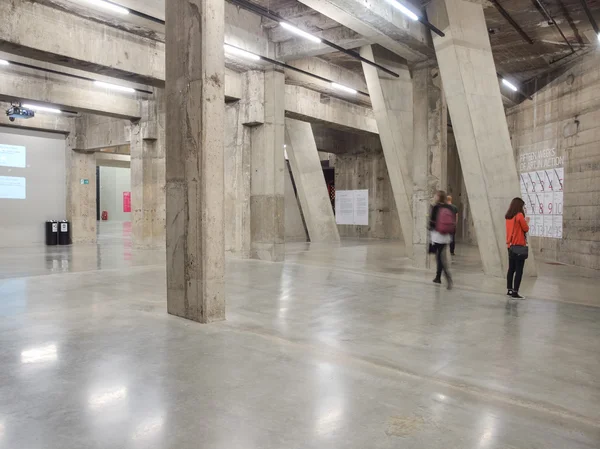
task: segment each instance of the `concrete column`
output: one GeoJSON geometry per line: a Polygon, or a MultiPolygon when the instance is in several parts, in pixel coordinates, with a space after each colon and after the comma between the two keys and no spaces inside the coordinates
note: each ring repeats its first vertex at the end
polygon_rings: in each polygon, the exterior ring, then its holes
{"type": "Polygon", "coordinates": [[[162,89],[155,89],[154,99],[142,100],[142,119],[131,126],[131,141],[130,145],[131,161],[132,241],[135,248],[161,248],[165,246],[165,107],[162,89]]]}
{"type": "Polygon", "coordinates": [[[96,243],[97,234],[96,205],[96,166],[95,153],[75,150],[77,145],[75,133],[70,133],[66,140],[66,190],[67,194],[66,209],[66,217],[71,223],[72,240],[74,244],[79,243],[96,243]]]}
{"type": "Polygon", "coordinates": [[[264,124],[252,128],[251,137],[252,148],[251,165],[251,198],[250,202],[251,220],[251,258],[270,261],[283,261],[285,249],[284,236],[284,121],[284,73],[273,69],[264,72],[264,124]]]}
{"type": "Polygon", "coordinates": [[[413,173],[413,180],[414,184],[412,196],[413,216],[413,249],[415,266],[422,268],[429,267],[430,258],[427,251],[428,243],[428,231],[429,209],[436,190],[443,189],[446,183],[446,167],[445,163],[447,156],[447,107],[443,93],[438,69],[427,67],[414,70],[413,75],[414,138],[413,173]]]}
{"type": "MultiPolygon", "coordinates": [[[[428,7],[428,18],[445,33],[445,38],[432,33],[434,45],[447,100],[474,221],[484,271],[488,274],[504,276],[507,260],[504,214],[512,198],[520,195],[520,188],[506,120],[482,5],[463,0],[433,0],[428,7]]],[[[530,255],[529,266],[534,266],[530,255]]]]}
{"type": "Polygon", "coordinates": [[[378,71],[375,67],[363,63],[363,68],[383,149],[401,225],[407,256],[412,257],[413,224],[411,200],[413,191],[412,170],[413,135],[413,101],[412,84],[408,67],[395,55],[384,49],[380,49],[375,53],[372,46],[365,46],[360,49],[361,56],[383,65],[401,75],[399,79],[378,71]]]}
{"type": "Polygon", "coordinates": [[[169,149],[166,153],[166,205],[167,307],[170,314],[205,323],[225,319],[224,273],[225,269],[224,242],[224,109],[224,56],[223,51],[224,3],[219,0],[179,0],[166,3],[166,142],[169,149]]]}
{"type": "Polygon", "coordinates": [[[339,235],[320,160],[311,125],[307,122],[286,118],[285,125],[287,152],[298,195],[309,236],[310,242],[339,242],[339,235]]]}

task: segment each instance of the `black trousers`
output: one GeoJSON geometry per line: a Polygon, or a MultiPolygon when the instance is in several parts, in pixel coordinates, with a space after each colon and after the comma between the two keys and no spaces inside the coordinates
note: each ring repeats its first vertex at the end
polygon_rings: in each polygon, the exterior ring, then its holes
{"type": "Polygon", "coordinates": [[[455,253],[455,233],[452,233],[451,236],[450,249],[450,253],[453,254],[455,253]]]}
{"type": "Polygon", "coordinates": [[[525,261],[524,259],[518,259],[510,257],[509,253],[509,266],[507,276],[507,289],[510,290],[519,291],[523,273],[525,261]]]}
{"type": "Polygon", "coordinates": [[[442,271],[447,279],[451,281],[451,276],[445,262],[445,257],[444,253],[446,244],[434,243],[434,247],[436,255],[436,264],[437,262],[436,277],[437,279],[441,279],[442,271]]]}

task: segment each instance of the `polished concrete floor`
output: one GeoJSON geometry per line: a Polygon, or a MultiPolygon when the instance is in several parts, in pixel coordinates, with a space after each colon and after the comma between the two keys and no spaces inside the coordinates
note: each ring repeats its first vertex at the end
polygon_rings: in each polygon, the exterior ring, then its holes
{"type": "Polygon", "coordinates": [[[453,265],[457,286],[452,292],[431,284],[431,273],[410,269],[399,245],[375,241],[354,241],[335,246],[289,245],[285,264],[230,260],[227,265],[227,322],[202,325],[166,315],[163,252],[131,250],[128,225],[103,223],[98,247],[0,249],[0,448],[168,448],[247,449],[336,448],[364,449],[387,448],[544,448],[600,448],[600,276],[595,272],[539,263],[540,277],[525,279],[523,290],[529,298],[519,303],[505,301],[502,280],[485,278],[480,272],[476,249],[459,247],[453,265]]]}

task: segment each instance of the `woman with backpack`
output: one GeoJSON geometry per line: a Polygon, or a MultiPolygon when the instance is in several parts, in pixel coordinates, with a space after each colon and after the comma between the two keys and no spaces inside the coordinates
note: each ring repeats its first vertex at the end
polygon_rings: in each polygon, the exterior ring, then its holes
{"type": "Polygon", "coordinates": [[[528,256],[528,249],[527,245],[526,234],[529,230],[529,217],[525,217],[524,202],[522,199],[517,197],[512,200],[505,216],[506,224],[506,240],[508,249],[509,261],[509,266],[507,276],[507,295],[517,299],[525,299],[519,293],[520,286],[525,262],[528,256]]]}
{"type": "Polygon", "coordinates": [[[452,234],[455,230],[456,220],[454,212],[450,205],[447,204],[447,197],[445,192],[440,190],[436,194],[436,203],[431,209],[429,226],[431,243],[431,252],[435,252],[437,267],[436,276],[433,282],[441,285],[441,276],[444,272],[448,283],[447,287],[450,291],[453,285],[453,281],[445,260],[445,247],[452,242],[452,234]]]}

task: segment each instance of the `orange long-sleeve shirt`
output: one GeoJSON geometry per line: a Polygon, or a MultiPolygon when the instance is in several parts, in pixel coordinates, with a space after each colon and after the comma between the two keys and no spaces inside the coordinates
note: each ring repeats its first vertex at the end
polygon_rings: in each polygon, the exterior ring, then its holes
{"type": "Polygon", "coordinates": [[[525,246],[526,242],[525,233],[529,231],[529,226],[522,213],[518,213],[514,218],[510,219],[506,219],[506,239],[507,247],[510,247],[512,245],[520,245],[525,246]]]}

